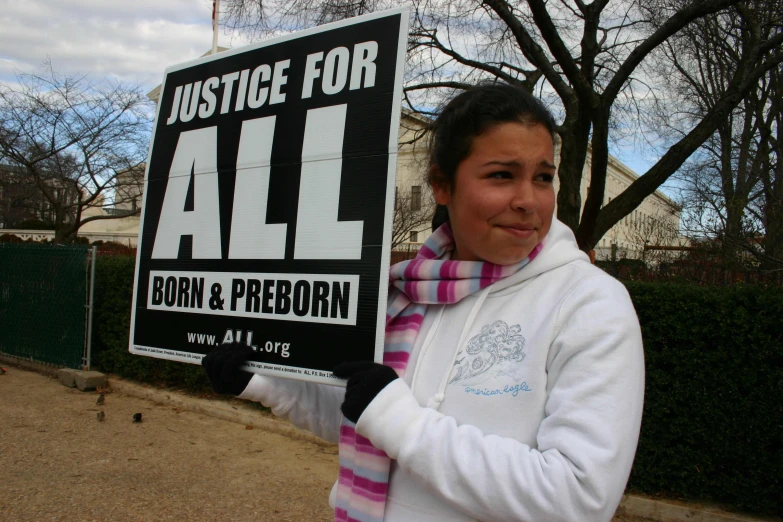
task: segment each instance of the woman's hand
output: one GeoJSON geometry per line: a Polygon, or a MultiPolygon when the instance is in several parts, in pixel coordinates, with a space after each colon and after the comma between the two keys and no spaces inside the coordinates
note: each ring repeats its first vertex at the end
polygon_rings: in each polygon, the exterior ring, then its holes
{"type": "Polygon", "coordinates": [[[241,367],[247,360],[251,360],[254,350],[245,344],[233,343],[220,346],[213,350],[202,359],[201,363],[205,369],[213,389],[217,393],[222,394],[239,395],[244,391],[254,374],[241,370],[241,367]]]}
{"type": "Polygon", "coordinates": [[[391,367],[368,361],[359,361],[357,362],[345,362],[335,367],[333,371],[334,376],[343,379],[348,379],[344,401],[341,407],[344,416],[356,424],[359,418],[370,403],[388,384],[399,377],[391,367]]]}

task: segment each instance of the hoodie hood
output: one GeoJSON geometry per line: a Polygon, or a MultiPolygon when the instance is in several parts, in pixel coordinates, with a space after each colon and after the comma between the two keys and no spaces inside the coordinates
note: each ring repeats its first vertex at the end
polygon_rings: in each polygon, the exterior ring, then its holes
{"type": "Polygon", "coordinates": [[[570,228],[554,217],[549,231],[542,242],[544,246],[538,254],[527,266],[515,273],[491,285],[490,293],[495,293],[549,271],[577,260],[590,263],[588,256],[578,248],[573,232],[570,228]]]}

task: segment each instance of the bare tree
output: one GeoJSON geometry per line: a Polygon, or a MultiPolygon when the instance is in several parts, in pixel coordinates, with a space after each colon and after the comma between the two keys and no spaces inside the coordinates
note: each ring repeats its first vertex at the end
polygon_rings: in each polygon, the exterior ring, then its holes
{"type": "MultiPolygon", "coordinates": [[[[760,195],[761,165],[769,134],[764,131],[764,107],[769,103],[769,90],[763,87],[767,73],[747,93],[744,99],[728,115],[680,172],[679,176],[685,188],[684,192],[687,205],[686,218],[698,232],[721,238],[724,261],[731,265],[743,258],[743,243],[757,234],[758,228],[748,214],[749,205],[760,195]]],[[[726,93],[741,57],[736,50],[741,49],[747,36],[737,10],[702,18],[668,41],[664,47],[667,62],[673,69],[671,97],[672,103],[682,108],[673,119],[675,131],[686,133],[680,127],[689,127],[713,107],[726,93]]]]}
{"type": "Polygon", "coordinates": [[[763,132],[769,137],[766,143],[766,154],[761,155],[763,159],[760,169],[762,183],[763,203],[756,216],[761,218],[764,225],[763,255],[761,259],[761,268],[780,270],[783,266],[783,139],[779,134],[783,120],[783,68],[780,67],[771,71],[769,76],[770,100],[763,132]]]}
{"type": "MultiPolygon", "coordinates": [[[[774,211],[775,192],[774,147],[777,131],[775,119],[779,117],[781,92],[775,88],[780,66],[764,73],[756,84],[751,87],[739,104],[717,128],[680,172],[679,178],[684,189],[685,221],[692,234],[702,235],[721,244],[723,261],[729,267],[747,262],[748,254],[770,263],[774,259],[763,252],[764,248],[775,248],[775,222],[771,241],[761,240],[765,235],[767,207],[774,211]]],[[[731,87],[730,80],[742,58],[737,50],[743,47],[748,36],[737,12],[729,12],[701,19],[670,40],[665,46],[667,62],[672,66],[672,103],[682,108],[673,120],[673,131],[685,134],[681,127],[687,127],[710,110],[731,87]]]]}
{"type": "MultiPolygon", "coordinates": [[[[591,249],[609,229],[656,191],[713,132],[765,72],[783,61],[780,5],[774,0],[669,0],[618,2],[596,0],[589,4],[581,0],[553,2],[532,0],[522,3],[499,0],[409,0],[413,22],[408,44],[408,76],[405,89],[406,100],[410,109],[428,114],[447,96],[482,79],[495,79],[537,90],[560,113],[562,122],[557,129],[563,144],[559,167],[558,217],[575,231],[581,249],[591,249]],[[715,103],[679,140],[671,144],[658,162],[610,203],[603,205],[610,143],[639,131],[638,119],[656,90],[650,75],[652,61],[664,43],[696,20],[733,9],[746,34],[735,70],[729,79],[729,88],[715,103]],[[587,197],[582,206],[580,184],[591,144],[591,179],[587,197]]],[[[228,24],[260,35],[289,31],[401,4],[390,0],[225,0],[228,24]]]]}
{"type": "Polygon", "coordinates": [[[410,241],[412,232],[416,234],[430,230],[434,206],[434,202],[431,192],[427,190],[414,192],[414,187],[402,187],[397,189],[395,196],[394,218],[393,222],[391,250],[394,250],[402,244],[410,241]]]}
{"type": "Polygon", "coordinates": [[[115,205],[122,204],[129,195],[141,193],[141,187],[131,190],[127,185],[141,183],[138,176],[126,174],[138,172],[143,166],[148,148],[152,117],[151,105],[139,88],[109,80],[94,82],[83,76],[60,76],[46,62],[44,75],[22,74],[17,77],[18,85],[0,85],[0,164],[11,166],[20,183],[34,186],[51,211],[56,242],[63,242],[76,235],[80,227],[90,221],[115,218],[132,212],[84,216],[88,208],[101,208],[107,199],[113,198],[115,205]]]}
{"type": "Polygon", "coordinates": [[[0,228],[18,228],[25,225],[42,226],[47,226],[47,222],[51,221],[51,216],[47,215],[44,208],[44,202],[34,184],[24,182],[24,177],[13,167],[0,164],[0,228]]]}

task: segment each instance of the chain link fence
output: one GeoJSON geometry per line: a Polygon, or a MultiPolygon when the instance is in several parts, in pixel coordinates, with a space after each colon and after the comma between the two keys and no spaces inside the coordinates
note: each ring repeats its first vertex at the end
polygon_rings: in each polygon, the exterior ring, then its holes
{"type": "Polygon", "coordinates": [[[9,355],[55,365],[81,369],[85,361],[85,345],[90,267],[87,247],[31,244],[0,244],[0,352],[9,355]]]}

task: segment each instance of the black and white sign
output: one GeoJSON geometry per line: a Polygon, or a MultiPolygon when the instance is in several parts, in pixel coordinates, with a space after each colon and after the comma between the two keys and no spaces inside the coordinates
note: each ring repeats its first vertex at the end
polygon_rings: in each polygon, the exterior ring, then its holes
{"type": "Polygon", "coordinates": [[[340,385],[330,372],[342,360],[382,360],[402,78],[408,22],[408,10],[396,9],[339,22],[171,67],[165,73],[147,168],[136,270],[130,343],[131,353],[197,364],[216,345],[239,341],[255,348],[255,358],[250,365],[256,372],[340,385]]]}

